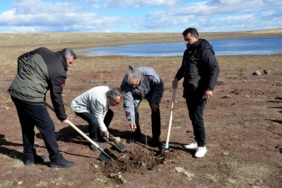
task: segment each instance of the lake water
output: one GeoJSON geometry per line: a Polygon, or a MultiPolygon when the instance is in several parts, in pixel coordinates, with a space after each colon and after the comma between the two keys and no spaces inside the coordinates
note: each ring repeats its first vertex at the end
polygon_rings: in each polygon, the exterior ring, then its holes
{"type": "MultiPolygon", "coordinates": [[[[147,57],[156,56],[182,56],[186,48],[185,42],[160,42],[156,43],[134,44],[118,46],[110,46],[91,48],[76,50],[76,52],[82,52],[86,54],[86,56],[110,56],[114,55],[121,56],[143,56],[147,57]]],[[[208,40],[212,45],[217,56],[234,55],[261,55],[282,54],[282,36],[276,36],[274,37],[252,38],[233,39],[219,40],[208,40]]]]}

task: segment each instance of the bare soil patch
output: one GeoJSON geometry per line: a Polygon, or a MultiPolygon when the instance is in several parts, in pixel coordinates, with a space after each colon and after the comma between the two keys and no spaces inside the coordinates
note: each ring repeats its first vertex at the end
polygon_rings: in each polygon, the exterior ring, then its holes
{"type": "MultiPolygon", "coordinates": [[[[128,151],[124,153],[119,153],[108,143],[99,143],[100,146],[113,152],[119,158],[106,164],[98,159],[100,152],[90,150],[87,142],[70,127],[59,122],[51,110],[50,113],[56,125],[56,133],[60,151],[68,159],[73,161],[77,164],[71,169],[52,169],[48,167],[49,162],[48,153],[42,139],[35,137],[38,154],[45,154],[47,159],[45,164],[27,167],[22,164],[22,144],[20,127],[15,107],[6,91],[15,76],[16,68],[16,59],[23,49],[13,45],[14,51],[9,51],[0,57],[3,74],[0,75],[1,79],[0,110],[0,187],[131,187],[171,187],[175,188],[182,187],[254,187],[280,187],[282,183],[281,175],[282,171],[281,157],[282,151],[282,102],[281,98],[282,84],[282,72],[281,55],[261,56],[239,56],[217,57],[219,62],[221,71],[215,91],[214,97],[208,102],[204,116],[207,133],[207,144],[208,152],[205,158],[197,159],[193,157],[194,151],[187,150],[182,146],[192,141],[193,133],[186,106],[182,94],[182,87],[177,90],[170,142],[170,149],[166,152],[150,145],[151,133],[150,110],[146,101],[142,102],[139,109],[142,135],[142,141],[129,146],[125,141],[130,134],[122,105],[112,108],[115,114],[110,130],[114,135],[121,137],[122,142],[126,144],[128,151]],[[254,71],[260,71],[262,75],[254,75],[254,71]]],[[[161,137],[164,142],[167,134],[172,94],[171,82],[181,62],[181,57],[96,57],[86,58],[80,55],[78,59],[68,73],[68,77],[64,92],[64,101],[67,113],[72,116],[70,120],[88,135],[87,123],[73,114],[69,104],[76,96],[93,87],[99,85],[119,86],[128,65],[146,65],[153,66],[161,76],[165,84],[164,96],[161,103],[162,133],[161,137]]],[[[49,95],[46,102],[50,102],[49,95]]]]}

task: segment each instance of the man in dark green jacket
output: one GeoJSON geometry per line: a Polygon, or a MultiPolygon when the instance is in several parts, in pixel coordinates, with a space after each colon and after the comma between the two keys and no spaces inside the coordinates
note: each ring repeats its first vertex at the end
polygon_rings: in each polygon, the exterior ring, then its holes
{"type": "Polygon", "coordinates": [[[59,152],[55,134],[54,131],[54,124],[49,115],[45,104],[45,100],[47,91],[50,90],[50,94],[57,118],[64,123],[68,123],[62,98],[62,91],[65,84],[66,77],[66,72],[72,65],[76,56],[72,49],[66,48],[58,52],[54,52],[46,48],[41,47],[30,52],[25,53],[18,58],[18,72],[8,91],[17,109],[19,120],[21,125],[24,153],[24,161],[25,165],[32,165],[35,163],[42,163],[46,157],[37,155],[34,146],[34,126],[36,126],[40,132],[44,140],[44,142],[49,153],[50,162],[50,167],[59,167],[64,168],[73,166],[74,163],[65,159],[59,152]]]}
{"type": "Polygon", "coordinates": [[[178,87],[178,81],[184,77],[183,87],[184,89],[183,93],[183,97],[185,98],[189,113],[189,116],[192,123],[194,133],[195,141],[190,144],[184,146],[185,148],[190,149],[197,149],[194,157],[204,157],[207,151],[206,146],[206,139],[204,123],[203,119],[203,115],[207,99],[208,100],[212,98],[213,92],[219,73],[219,67],[212,47],[209,42],[204,39],[200,39],[197,30],[194,28],[187,28],[183,33],[184,40],[187,46],[187,50],[184,53],[181,67],[179,69],[172,83],[173,87],[178,87]]]}

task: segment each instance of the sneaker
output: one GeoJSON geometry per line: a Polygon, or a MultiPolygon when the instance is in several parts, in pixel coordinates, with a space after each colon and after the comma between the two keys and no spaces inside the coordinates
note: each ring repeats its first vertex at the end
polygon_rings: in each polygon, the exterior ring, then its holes
{"type": "Polygon", "coordinates": [[[97,151],[97,149],[93,144],[89,144],[91,145],[89,146],[92,151],[97,151]]]}
{"type": "Polygon", "coordinates": [[[192,142],[191,144],[185,145],[183,146],[187,149],[197,149],[198,147],[198,145],[196,141],[192,142]]]}
{"type": "Polygon", "coordinates": [[[27,166],[31,166],[35,164],[37,164],[44,163],[45,157],[46,159],[45,155],[36,155],[35,154],[34,159],[26,159],[24,162],[25,165],[27,166]]]}
{"type": "Polygon", "coordinates": [[[197,158],[204,157],[207,152],[207,150],[205,146],[203,147],[198,147],[197,152],[196,150],[195,157],[197,158]]]}
{"type": "Polygon", "coordinates": [[[52,168],[68,168],[73,166],[74,164],[75,163],[67,160],[60,154],[60,155],[59,159],[55,161],[51,161],[50,166],[52,168]]]}

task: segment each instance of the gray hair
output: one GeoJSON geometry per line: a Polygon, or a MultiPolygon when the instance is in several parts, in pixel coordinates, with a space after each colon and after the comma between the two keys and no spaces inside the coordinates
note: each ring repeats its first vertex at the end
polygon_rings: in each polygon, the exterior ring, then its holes
{"type": "Polygon", "coordinates": [[[68,48],[64,48],[66,49],[63,49],[64,57],[65,55],[66,59],[69,59],[72,55],[75,60],[77,57],[75,53],[74,53],[72,49],[68,48]]]}
{"type": "Polygon", "coordinates": [[[110,90],[106,92],[106,96],[114,100],[117,98],[115,97],[121,96],[119,97],[123,98],[123,94],[119,88],[110,88],[110,90]]]}
{"type": "Polygon", "coordinates": [[[140,72],[137,70],[132,68],[134,67],[130,66],[129,65],[129,70],[126,72],[124,77],[125,81],[129,84],[131,84],[131,81],[134,79],[139,79],[141,76],[140,72]]]}

